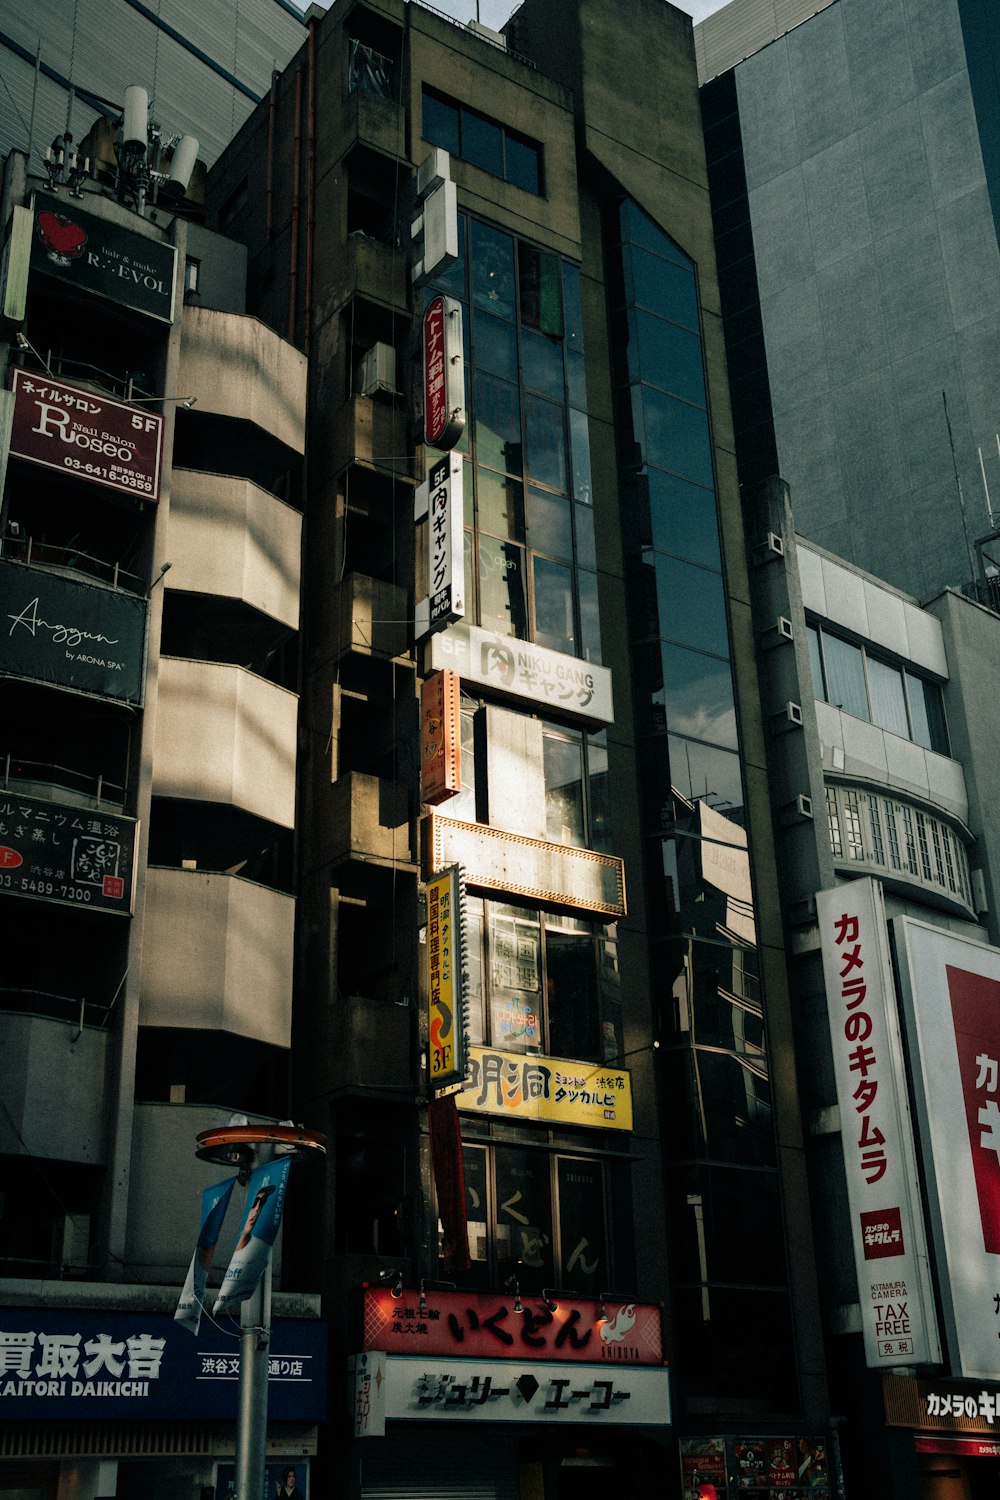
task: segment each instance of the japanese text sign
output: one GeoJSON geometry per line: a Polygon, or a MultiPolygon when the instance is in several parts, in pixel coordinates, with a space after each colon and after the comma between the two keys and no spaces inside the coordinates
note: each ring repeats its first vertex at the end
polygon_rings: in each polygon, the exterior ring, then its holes
{"type": "Polygon", "coordinates": [[[522,1295],[523,1311],[516,1311],[511,1296],[470,1292],[427,1292],[422,1306],[417,1292],[406,1291],[396,1299],[388,1288],[368,1288],[364,1294],[364,1341],[366,1348],[402,1355],[433,1355],[512,1360],[580,1361],[592,1364],[662,1365],[663,1359],[660,1307],[654,1304],[620,1303],[605,1298],[606,1321],[598,1323],[598,1302],[560,1297],[554,1310],[541,1299],[522,1295]]]}
{"type": "Polygon", "coordinates": [[[621,1366],[611,1369],[582,1365],[402,1358],[390,1355],[386,1360],[384,1394],[386,1418],[393,1419],[570,1424],[667,1426],[671,1422],[669,1370],[621,1366]]]}
{"type": "Polygon", "coordinates": [[[164,419],[160,414],[132,406],[91,390],[20,369],[14,369],[12,383],[14,406],[10,453],[14,456],[135,498],[156,501],[159,493],[164,419]]]}
{"type": "Polygon", "coordinates": [[[937,1270],[953,1374],[980,1379],[994,1379],[1000,1369],[1000,951],[911,918],[894,920],[918,1121],[923,1143],[928,1204],[937,1257],[937,1270]]]}
{"type": "Polygon", "coordinates": [[[545,705],[550,712],[593,725],[607,725],[614,721],[611,671],[607,668],[504,635],[493,633],[472,625],[456,624],[434,636],[429,645],[429,665],[434,668],[452,668],[464,679],[496,691],[500,695],[545,705]]]}
{"type": "Polygon", "coordinates": [[[526,1054],[501,1052],[495,1049],[475,1046],[469,1048],[470,1083],[457,1099],[458,1109],[507,1117],[525,1118],[605,1129],[632,1130],[631,1082],[629,1072],[600,1065],[526,1054]]]}
{"type": "Polygon", "coordinates": [[[427,484],[417,487],[414,503],[414,515],[416,522],[426,517],[428,597],[418,609],[416,628],[418,638],[437,631],[462,618],[465,611],[464,598],[463,461],[460,456],[451,454],[432,464],[427,484]]]}
{"type": "Polygon", "coordinates": [[[176,248],[70,205],[66,200],[37,193],[34,203],[35,229],[31,260],[32,269],[57,278],[80,289],[168,323],[173,322],[176,248]]]}
{"type": "Polygon", "coordinates": [[[11,789],[0,793],[0,891],[6,894],[124,915],[132,913],[136,821],[109,810],[96,810],[21,796],[11,789]]]}
{"type": "Polygon", "coordinates": [[[460,683],[457,673],[449,670],[435,671],[421,686],[421,800],[436,806],[461,791],[461,744],[460,683]]]}
{"type": "Polygon", "coordinates": [[[147,600],[135,595],[6,559],[0,559],[0,596],[4,601],[0,618],[0,673],[52,684],[136,704],[143,700],[147,600]]]}
{"type": "Polygon", "coordinates": [[[461,304],[441,295],[433,297],[424,313],[423,334],[424,437],[427,444],[441,450],[451,450],[459,440],[464,429],[464,367],[462,313],[461,304]]]}
{"type": "Polygon", "coordinates": [[[905,1088],[905,1076],[880,886],[870,880],[857,880],[817,895],[826,992],[866,1358],[871,1368],[931,1361],[939,1357],[936,1323],[921,1215],[914,1143],[905,1088]]]}
{"type": "Polygon", "coordinates": [[[429,1071],[431,1088],[437,1090],[463,1080],[465,1075],[465,1051],[464,902],[460,869],[456,864],[427,884],[426,956],[428,992],[429,1071]]]}
{"type": "MultiPolygon", "coordinates": [[[[94,1309],[67,1310],[0,1308],[0,1422],[19,1422],[32,1419],[127,1420],[230,1419],[236,1410],[239,1363],[238,1345],[229,1330],[208,1321],[196,1339],[166,1314],[143,1312],[106,1312],[94,1309]]],[[[318,1321],[275,1319],[269,1349],[269,1405],[271,1418],[318,1421],[326,1412],[326,1326],[318,1321]]]]}

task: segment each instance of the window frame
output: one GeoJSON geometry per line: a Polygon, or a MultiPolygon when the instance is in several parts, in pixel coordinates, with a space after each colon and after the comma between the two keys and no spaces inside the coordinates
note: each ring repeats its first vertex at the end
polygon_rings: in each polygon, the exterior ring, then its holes
{"type": "Polygon", "coordinates": [[[423,82],[421,92],[421,136],[431,146],[443,144],[428,136],[424,128],[423,102],[428,98],[455,111],[458,143],[457,158],[533,196],[545,197],[544,148],[542,143],[430,85],[423,82]],[[500,138],[500,171],[496,172],[473,157],[465,154],[465,117],[497,130],[500,138]],[[523,173],[515,169],[508,161],[508,141],[521,152],[526,152],[533,156],[536,166],[537,187],[525,186],[523,173]]]}
{"type": "MultiPolygon", "coordinates": [[[[865,721],[887,733],[906,739],[931,753],[953,758],[942,681],[910,661],[874,647],[866,640],[854,637],[848,632],[829,628],[826,621],[807,614],[806,623],[809,639],[810,669],[814,699],[829,704],[829,670],[826,659],[824,640],[829,638],[860,652],[868,715],[865,721]],[[908,732],[905,737],[880,722],[875,716],[870,664],[896,672],[900,675],[908,732]],[[928,688],[935,690],[937,697],[934,716],[926,710],[926,699],[923,714],[928,727],[927,743],[915,733],[915,713],[911,700],[912,682],[919,682],[925,693],[928,688]],[[940,730],[944,748],[933,743],[936,727],[940,730]],[[820,670],[820,682],[814,680],[817,663],[820,670]]],[[[842,712],[858,717],[842,705],[830,704],[842,712]]]]}

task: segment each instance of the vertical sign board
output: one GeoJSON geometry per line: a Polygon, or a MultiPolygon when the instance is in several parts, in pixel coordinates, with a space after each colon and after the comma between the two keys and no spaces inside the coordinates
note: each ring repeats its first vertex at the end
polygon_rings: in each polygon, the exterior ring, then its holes
{"type": "Polygon", "coordinates": [[[466,1022],[465,1012],[464,893],[460,866],[453,865],[428,882],[426,942],[427,956],[429,1041],[429,1075],[432,1092],[464,1081],[466,1022]]]}
{"type": "Polygon", "coordinates": [[[431,466],[427,483],[417,487],[414,503],[414,521],[418,522],[426,518],[426,555],[429,595],[417,606],[415,627],[417,640],[464,617],[464,540],[463,461],[460,455],[446,454],[431,466]]]}
{"type": "Polygon", "coordinates": [[[432,673],[421,685],[421,795],[424,802],[436,806],[461,791],[461,749],[460,680],[457,673],[446,669],[432,673]]]}
{"type": "Polygon", "coordinates": [[[5,321],[12,323],[22,323],[26,316],[26,304],[33,221],[31,210],[15,204],[12,213],[9,232],[0,255],[0,314],[5,321]]]}
{"type": "Polygon", "coordinates": [[[1000,951],[925,923],[901,917],[893,920],[918,1121],[923,1143],[930,1216],[938,1260],[939,1281],[953,1375],[995,1381],[1000,1367],[1000,990],[1000,951]]]}
{"type": "Polygon", "coordinates": [[[853,1243],[867,1363],[872,1369],[939,1361],[940,1354],[922,1218],[914,1146],[880,885],[871,880],[857,880],[817,895],[825,981],[838,1098],[853,1243]]]}
{"type": "Polygon", "coordinates": [[[464,367],[462,313],[461,304],[441,295],[433,297],[424,313],[423,334],[424,440],[432,447],[445,451],[453,449],[464,431],[464,367]]]}

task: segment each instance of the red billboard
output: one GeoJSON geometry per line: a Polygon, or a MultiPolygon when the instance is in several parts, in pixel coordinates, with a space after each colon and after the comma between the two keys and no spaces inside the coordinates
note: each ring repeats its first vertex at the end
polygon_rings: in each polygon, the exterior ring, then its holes
{"type": "Polygon", "coordinates": [[[163,416],[111,398],[93,390],[17,368],[13,372],[14,407],[10,451],[12,455],[136,498],[157,501],[159,494],[163,433],[163,416]]]}
{"type": "Polygon", "coordinates": [[[498,1358],[648,1365],[663,1365],[661,1314],[659,1305],[578,1299],[548,1298],[557,1304],[550,1307],[543,1298],[525,1294],[519,1299],[507,1294],[473,1293],[405,1290],[397,1298],[389,1287],[364,1291],[364,1349],[394,1354],[429,1356],[450,1355],[468,1359],[498,1358]]]}
{"type": "Polygon", "coordinates": [[[435,296],[425,310],[423,322],[423,361],[424,437],[427,444],[441,450],[452,450],[464,431],[464,383],[462,318],[461,305],[450,298],[435,296]]]}

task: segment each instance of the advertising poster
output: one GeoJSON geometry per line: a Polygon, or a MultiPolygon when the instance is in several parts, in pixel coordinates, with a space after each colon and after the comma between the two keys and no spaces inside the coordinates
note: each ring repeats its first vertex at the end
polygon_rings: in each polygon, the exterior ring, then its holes
{"type": "MultiPolygon", "coordinates": [[[[283,1458],[269,1458],[265,1466],[263,1487],[258,1500],[309,1500],[309,1460],[299,1455],[283,1458]]],[[[216,1467],[215,1500],[235,1500],[235,1464],[219,1464],[216,1467]]]]}
{"type": "Polygon", "coordinates": [[[103,811],[23,796],[12,788],[0,792],[0,892],[22,897],[127,916],[131,913],[134,894],[134,855],[138,823],[111,810],[103,811]]]}
{"type": "Polygon", "coordinates": [[[682,1438],[680,1444],[683,1494],[684,1500],[728,1500],[725,1440],[721,1437],[702,1437],[698,1438],[682,1438]]]}
{"type": "Polygon", "coordinates": [[[897,917],[893,922],[907,1022],[907,1037],[926,1172],[928,1206],[937,1254],[937,1265],[953,1375],[996,1381],[1000,1330],[1000,985],[1000,951],[914,919],[897,917]]]}
{"type": "Polygon", "coordinates": [[[213,1309],[214,1316],[229,1311],[249,1298],[256,1289],[271,1253],[281,1221],[291,1161],[286,1157],[256,1168],[249,1179],[246,1191],[247,1206],[239,1238],[213,1309]]]}
{"type": "Polygon", "coordinates": [[[201,1219],[197,1243],[174,1319],[195,1335],[199,1331],[208,1274],[212,1263],[220,1231],[225,1218],[234,1185],[237,1179],[234,1177],[205,1189],[202,1194],[201,1219]]]}
{"type": "Polygon", "coordinates": [[[680,1438],[683,1500],[769,1500],[830,1500],[831,1493],[825,1437],[783,1435],[680,1438]]]}

